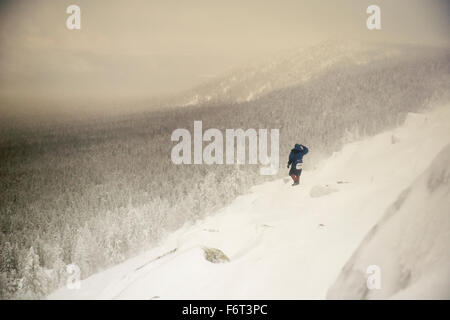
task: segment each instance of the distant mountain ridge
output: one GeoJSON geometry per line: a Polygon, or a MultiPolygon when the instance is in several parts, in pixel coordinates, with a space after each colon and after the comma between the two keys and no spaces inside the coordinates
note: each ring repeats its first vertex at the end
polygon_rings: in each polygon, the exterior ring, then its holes
{"type": "Polygon", "coordinates": [[[358,43],[346,41],[339,42],[335,41],[327,41],[314,46],[292,50],[286,53],[276,55],[265,60],[251,63],[239,69],[234,70],[185,92],[174,99],[174,104],[184,106],[224,103],[236,103],[252,101],[270,92],[287,87],[299,85],[322,74],[331,68],[341,64],[365,65],[372,62],[390,59],[396,57],[408,57],[422,53],[426,54],[443,50],[433,48],[405,45],[380,44],[368,43],[358,43]]]}

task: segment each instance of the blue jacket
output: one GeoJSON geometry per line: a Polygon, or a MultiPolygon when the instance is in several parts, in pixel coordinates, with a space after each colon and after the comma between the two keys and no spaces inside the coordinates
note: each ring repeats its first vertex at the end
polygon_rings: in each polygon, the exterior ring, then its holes
{"type": "Polygon", "coordinates": [[[295,164],[300,162],[301,164],[303,161],[303,156],[307,154],[309,150],[307,147],[300,144],[295,144],[295,146],[291,151],[289,157],[288,166],[292,164],[296,165],[295,164]]]}

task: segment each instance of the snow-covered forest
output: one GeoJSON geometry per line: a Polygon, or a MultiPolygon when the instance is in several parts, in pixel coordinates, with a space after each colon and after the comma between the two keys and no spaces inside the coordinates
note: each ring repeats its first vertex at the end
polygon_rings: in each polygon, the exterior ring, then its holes
{"type": "Polygon", "coordinates": [[[249,165],[237,166],[175,166],[170,159],[172,131],[177,128],[191,128],[195,120],[202,120],[204,128],[279,128],[281,167],[294,143],[299,142],[311,147],[305,169],[313,169],[317,164],[347,143],[394,128],[402,124],[408,112],[419,112],[450,102],[450,53],[444,49],[404,47],[394,55],[385,55],[364,63],[350,58],[334,60],[309,75],[308,79],[296,82],[284,82],[254,99],[186,105],[104,119],[16,125],[10,121],[1,123],[0,150],[0,298],[41,298],[67,283],[66,264],[78,264],[84,278],[154,247],[163,239],[186,223],[195,221],[224,206],[256,184],[283,176],[287,173],[281,169],[278,177],[266,177],[258,175],[258,167],[249,165]]]}

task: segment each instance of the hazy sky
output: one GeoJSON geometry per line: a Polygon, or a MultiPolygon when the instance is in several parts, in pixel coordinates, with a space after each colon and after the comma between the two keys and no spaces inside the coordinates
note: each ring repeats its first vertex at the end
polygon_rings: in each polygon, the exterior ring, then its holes
{"type": "Polygon", "coordinates": [[[135,96],[151,96],[179,92],[251,59],[337,37],[350,39],[383,40],[394,42],[409,42],[445,46],[449,46],[450,16],[450,1],[442,0],[339,0],[326,1],[308,0],[159,0],[22,0],[0,1],[0,97],[68,97],[75,99],[87,96],[117,98],[135,96]],[[382,31],[368,31],[366,27],[366,7],[374,3],[381,7],[382,31]],[[67,30],[66,25],[66,9],[71,3],[81,6],[81,30],[67,30]]]}

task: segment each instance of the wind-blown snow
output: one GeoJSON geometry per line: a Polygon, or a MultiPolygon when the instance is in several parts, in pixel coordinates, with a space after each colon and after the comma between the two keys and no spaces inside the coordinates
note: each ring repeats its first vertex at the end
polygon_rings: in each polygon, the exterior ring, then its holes
{"type": "MultiPolygon", "coordinates": [[[[82,281],[80,290],[59,289],[48,297],[52,299],[251,299],[322,299],[327,297],[327,292],[339,276],[343,267],[356,252],[366,252],[360,244],[371,229],[377,224],[404,189],[410,186],[425,171],[436,156],[450,141],[450,108],[447,106],[423,115],[411,114],[402,127],[346,146],[313,171],[303,171],[300,186],[291,187],[289,179],[281,179],[254,187],[250,194],[239,197],[229,206],[192,225],[187,225],[171,235],[156,248],[107,270],[94,275],[82,281]],[[205,259],[204,248],[220,249],[230,262],[212,263],[205,259]],[[332,188],[333,192],[325,192],[316,197],[310,196],[313,189],[332,188]]],[[[419,179],[421,186],[413,189],[406,202],[418,208],[409,224],[412,231],[405,231],[405,236],[414,237],[420,231],[425,240],[417,253],[424,252],[433,241],[433,234],[439,232],[439,241],[448,239],[448,224],[440,225],[440,220],[429,223],[422,227],[416,225],[425,219],[420,211],[430,201],[435,202],[422,185],[426,175],[419,179]]],[[[443,261],[433,256],[448,248],[448,242],[431,250],[420,263],[422,256],[411,251],[417,243],[404,243],[397,253],[408,254],[406,263],[416,266],[420,275],[438,268],[449,268],[448,260],[443,261]]],[[[428,278],[417,276],[413,271],[409,291],[397,291],[398,297],[416,297],[423,286],[437,283],[428,278]]],[[[369,259],[371,252],[379,252],[384,244],[382,234],[372,242],[362,260],[356,259],[356,267],[363,268],[365,263],[376,264],[369,259]]],[[[382,267],[386,275],[383,284],[392,294],[398,275],[388,276],[391,265],[382,267]]],[[[338,280],[337,290],[349,290],[348,296],[355,284],[347,286],[345,281],[338,280]]],[[[387,223],[381,232],[389,234],[398,230],[387,223]]],[[[396,216],[403,221],[407,212],[397,212],[396,216]]],[[[366,284],[366,279],[362,277],[354,281],[366,284]]],[[[438,188],[437,193],[441,197],[442,190],[438,188]]]]}

